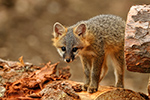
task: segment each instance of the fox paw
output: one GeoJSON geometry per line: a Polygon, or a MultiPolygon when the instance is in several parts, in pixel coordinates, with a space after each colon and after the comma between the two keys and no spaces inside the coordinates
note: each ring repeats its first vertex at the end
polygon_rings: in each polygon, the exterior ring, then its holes
{"type": "Polygon", "coordinates": [[[84,91],[88,91],[87,90],[89,86],[90,85],[84,84],[82,87],[83,92],[84,91]]]}
{"type": "Polygon", "coordinates": [[[119,84],[119,83],[115,86],[117,87],[124,88],[124,85],[123,84],[119,84]]]}
{"type": "Polygon", "coordinates": [[[123,81],[118,81],[116,85],[114,86],[117,87],[124,88],[124,86],[123,81]]]}
{"type": "Polygon", "coordinates": [[[97,88],[95,87],[89,87],[87,91],[89,93],[95,93],[97,90],[97,88]]]}

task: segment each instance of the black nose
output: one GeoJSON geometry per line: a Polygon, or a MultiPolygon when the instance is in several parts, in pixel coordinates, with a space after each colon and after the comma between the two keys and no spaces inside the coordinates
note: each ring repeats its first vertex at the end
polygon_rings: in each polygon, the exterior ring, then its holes
{"type": "Polygon", "coordinates": [[[66,59],[66,63],[67,61],[69,64],[70,60],[71,59],[66,59]]]}

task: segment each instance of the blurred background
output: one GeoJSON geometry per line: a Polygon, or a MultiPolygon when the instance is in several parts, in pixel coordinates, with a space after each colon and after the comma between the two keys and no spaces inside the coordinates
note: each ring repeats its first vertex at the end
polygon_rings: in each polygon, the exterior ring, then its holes
{"type": "MultiPolygon", "coordinates": [[[[67,66],[62,59],[58,54],[56,50],[52,45],[52,32],[53,24],[58,21],[66,26],[69,26],[81,20],[86,20],[94,16],[101,14],[114,14],[120,16],[126,21],[127,15],[129,10],[132,5],[145,4],[150,4],[150,0],[92,0],[36,0],[0,0],[0,58],[8,60],[18,60],[19,56],[24,56],[24,60],[32,63],[38,65],[41,63],[45,63],[49,61],[53,63],[60,61],[59,67],[63,67],[67,66]]],[[[126,71],[125,76],[125,88],[131,89],[135,91],[147,93],[148,74],[143,74],[126,71]]],[[[72,72],[71,80],[83,82],[83,72],[81,63],[78,57],[75,61],[70,64],[71,68],[71,74],[72,72]]],[[[105,77],[100,84],[103,85],[114,85],[115,81],[113,72],[113,68],[109,68],[108,74],[105,77]]]]}

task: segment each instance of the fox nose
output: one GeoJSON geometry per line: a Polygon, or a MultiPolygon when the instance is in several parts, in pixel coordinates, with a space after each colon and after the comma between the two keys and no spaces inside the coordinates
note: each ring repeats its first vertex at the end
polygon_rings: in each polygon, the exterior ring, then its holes
{"type": "Polygon", "coordinates": [[[66,59],[66,62],[69,63],[70,61],[70,59],[66,59]]]}

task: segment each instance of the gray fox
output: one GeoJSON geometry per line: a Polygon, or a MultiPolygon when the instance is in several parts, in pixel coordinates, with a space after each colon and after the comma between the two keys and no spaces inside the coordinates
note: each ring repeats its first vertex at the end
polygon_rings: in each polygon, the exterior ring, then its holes
{"type": "Polygon", "coordinates": [[[114,66],[114,70],[116,82],[115,86],[123,88],[124,86],[124,69],[125,65],[124,52],[124,39],[125,25],[125,21],[121,18],[117,16],[113,15],[99,15],[85,21],[81,21],[76,24],[69,27],[66,27],[61,24],[57,22],[54,24],[53,29],[53,36],[54,36],[53,40],[53,44],[57,49],[58,53],[62,56],[65,62],[69,63],[71,62],[78,56],[80,57],[83,67],[84,70],[85,82],[83,86],[83,90],[92,93],[96,92],[98,89],[99,83],[103,78],[107,72],[108,69],[107,66],[114,66]]]}

